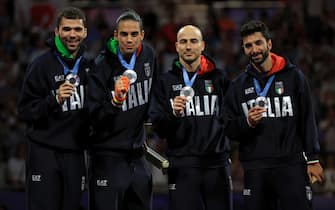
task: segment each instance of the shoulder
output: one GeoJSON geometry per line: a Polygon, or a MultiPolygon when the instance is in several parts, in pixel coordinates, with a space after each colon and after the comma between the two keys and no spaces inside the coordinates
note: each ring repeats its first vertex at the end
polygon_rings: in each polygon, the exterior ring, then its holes
{"type": "Polygon", "coordinates": [[[43,72],[40,71],[47,68],[52,68],[55,66],[54,63],[57,62],[55,57],[51,50],[49,50],[34,59],[33,61],[28,64],[27,73],[32,74],[30,73],[35,73],[39,74],[43,72]]]}
{"type": "Polygon", "coordinates": [[[305,75],[301,68],[294,64],[288,61],[284,69],[284,71],[282,71],[284,74],[284,76],[288,76],[286,77],[291,78],[297,81],[297,80],[302,81],[306,79],[305,75]]]}
{"type": "Polygon", "coordinates": [[[245,71],[244,71],[240,73],[233,79],[232,80],[232,84],[239,84],[244,83],[247,79],[248,78],[251,76],[245,71]]]}
{"type": "Polygon", "coordinates": [[[52,60],[56,60],[56,58],[54,54],[53,54],[51,50],[48,50],[42,54],[38,56],[33,60],[31,62],[29,65],[33,66],[44,65],[50,65],[50,63],[52,60]]]}
{"type": "Polygon", "coordinates": [[[142,53],[145,55],[151,56],[155,56],[155,51],[152,45],[147,42],[142,42],[142,53]]]}
{"type": "Polygon", "coordinates": [[[230,84],[231,82],[226,71],[224,69],[216,68],[215,68],[213,72],[214,73],[212,77],[210,77],[214,80],[218,81],[220,86],[223,86],[223,88],[227,88],[230,84]]]}
{"type": "Polygon", "coordinates": [[[107,54],[106,56],[106,51],[101,51],[93,60],[94,65],[98,66],[99,65],[100,65],[105,62],[106,58],[107,54]]]}

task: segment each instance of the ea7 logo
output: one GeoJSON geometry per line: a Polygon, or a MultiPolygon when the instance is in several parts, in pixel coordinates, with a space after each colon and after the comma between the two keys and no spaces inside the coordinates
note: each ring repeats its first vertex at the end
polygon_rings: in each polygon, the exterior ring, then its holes
{"type": "Polygon", "coordinates": [[[55,77],[54,75],[55,82],[65,81],[64,80],[64,75],[56,75],[55,77]]]}
{"type": "Polygon", "coordinates": [[[108,186],[108,181],[106,180],[98,180],[96,182],[98,187],[99,186],[104,187],[108,186]]]}
{"type": "Polygon", "coordinates": [[[254,89],[254,87],[250,87],[246,89],[245,90],[245,95],[247,95],[255,92],[254,89]]]}
{"type": "Polygon", "coordinates": [[[176,184],[169,184],[168,187],[169,190],[176,190],[176,184]]]}
{"type": "Polygon", "coordinates": [[[172,85],[173,92],[174,91],[180,91],[182,88],[182,84],[178,84],[176,85],[172,85]]]}
{"type": "Polygon", "coordinates": [[[251,190],[249,189],[243,189],[243,195],[246,196],[251,196],[251,190]]]}
{"type": "Polygon", "coordinates": [[[32,175],[32,181],[35,182],[40,182],[41,180],[41,175],[32,175]]]}

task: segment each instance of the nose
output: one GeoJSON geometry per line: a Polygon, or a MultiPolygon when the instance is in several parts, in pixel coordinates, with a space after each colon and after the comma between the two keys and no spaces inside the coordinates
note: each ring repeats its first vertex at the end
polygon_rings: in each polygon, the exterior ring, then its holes
{"type": "Polygon", "coordinates": [[[130,33],[127,37],[126,41],[128,42],[132,42],[133,40],[131,35],[130,33]]]}
{"type": "Polygon", "coordinates": [[[75,30],[71,29],[73,30],[70,30],[70,36],[73,37],[77,34],[76,33],[75,30]]]}
{"type": "Polygon", "coordinates": [[[258,47],[254,45],[252,45],[250,51],[252,54],[258,53],[258,47]]]}
{"type": "Polygon", "coordinates": [[[187,41],[186,44],[186,49],[191,49],[191,42],[187,41]]]}

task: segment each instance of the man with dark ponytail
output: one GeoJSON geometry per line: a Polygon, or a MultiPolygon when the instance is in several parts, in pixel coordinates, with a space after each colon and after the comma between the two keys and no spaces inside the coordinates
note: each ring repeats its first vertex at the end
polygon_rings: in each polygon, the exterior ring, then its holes
{"type": "Polygon", "coordinates": [[[126,9],[116,21],[116,28],[113,36],[107,41],[105,49],[100,53],[96,59],[94,71],[89,74],[87,100],[93,127],[92,144],[90,144],[91,172],[89,189],[90,209],[95,210],[151,210],[152,183],[151,172],[144,156],[144,142],[146,138],[144,123],[147,118],[151,89],[156,73],[156,57],[152,48],[147,44],[143,42],[144,32],[141,18],[135,11],[126,9]]]}
{"type": "Polygon", "coordinates": [[[86,95],[87,74],[90,69],[90,61],[84,57],[83,42],[87,35],[87,24],[84,12],[77,8],[67,7],[58,14],[54,31],[54,36],[47,41],[50,49],[33,61],[26,71],[24,81],[18,103],[18,114],[27,124],[26,138],[28,148],[26,174],[27,186],[26,190],[27,210],[75,210],[80,208],[81,195],[84,189],[86,171],[84,154],[85,144],[89,137],[89,128],[88,111],[85,104],[86,95]]]}

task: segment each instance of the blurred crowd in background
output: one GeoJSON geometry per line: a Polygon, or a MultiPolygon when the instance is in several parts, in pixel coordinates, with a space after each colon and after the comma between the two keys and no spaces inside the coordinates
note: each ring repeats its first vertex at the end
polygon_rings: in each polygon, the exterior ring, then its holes
{"type": "MultiPolygon", "coordinates": [[[[60,7],[72,5],[78,6],[86,12],[88,19],[87,57],[93,58],[104,46],[105,42],[114,30],[116,18],[124,8],[134,8],[142,17],[144,22],[145,36],[145,41],[151,44],[157,51],[161,72],[167,71],[176,55],[175,50],[176,33],[181,25],[194,24],[200,27],[203,31],[206,44],[206,53],[212,57],[220,67],[226,71],[231,79],[243,70],[248,61],[242,54],[239,35],[239,26],[245,21],[251,19],[261,19],[271,28],[273,41],[273,52],[285,56],[300,67],[308,78],[313,92],[317,118],[320,126],[321,158],[324,167],[326,180],[324,184],[315,186],[315,191],[320,194],[328,196],[335,196],[335,2],[331,0],[293,0],[271,1],[242,1],[152,0],[141,1],[127,0],[74,1],[68,0],[0,0],[0,190],[24,190],[25,172],[25,163],[24,124],[17,118],[16,107],[17,97],[27,65],[36,57],[48,49],[44,41],[53,33],[55,16],[60,7]]],[[[243,184],[243,173],[238,160],[237,144],[233,143],[232,148],[232,174],[235,191],[241,191],[243,184]]],[[[153,167],[155,191],[167,191],[166,176],[153,167]]],[[[160,153],[164,151],[164,139],[159,139],[154,133],[150,133],[150,145],[156,148],[160,153]]]]}

